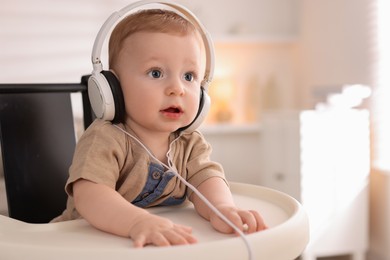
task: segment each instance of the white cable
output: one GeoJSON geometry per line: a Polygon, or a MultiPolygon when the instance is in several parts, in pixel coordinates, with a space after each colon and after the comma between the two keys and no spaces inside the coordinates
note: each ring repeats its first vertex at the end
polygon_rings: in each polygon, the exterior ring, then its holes
{"type": "MultiPolygon", "coordinates": [[[[219,217],[237,232],[243,240],[247,248],[248,252],[248,260],[252,260],[252,249],[248,240],[243,232],[237,227],[226,217],[202,194],[191,184],[186,181],[174,168],[172,165],[172,162],[170,156],[168,156],[168,162],[169,166],[162,162],[154,156],[148,148],[137,138],[129,133],[125,130],[116,125],[113,125],[127,135],[134,139],[152,158],[160,163],[165,167],[170,170],[189,188],[197,195],[198,195],[201,200],[219,217]]],[[[171,149],[171,146],[174,141],[170,145],[167,155],[168,155],[171,149]]]]}

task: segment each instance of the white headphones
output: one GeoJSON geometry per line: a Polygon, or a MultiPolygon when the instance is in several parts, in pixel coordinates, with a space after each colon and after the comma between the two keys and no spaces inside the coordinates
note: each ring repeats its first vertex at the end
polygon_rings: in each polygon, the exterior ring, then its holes
{"type": "Polygon", "coordinates": [[[178,14],[193,24],[200,34],[203,40],[205,46],[206,60],[205,76],[201,84],[201,94],[198,112],[195,118],[191,124],[178,130],[180,131],[191,132],[198,128],[204,120],[210,108],[210,98],[207,93],[209,84],[212,80],[214,69],[214,47],[210,36],[204,27],[192,12],[180,5],[166,1],[144,0],[129,5],[114,13],[108,18],[100,29],[95,40],[92,52],[92,59],[93,71],[88,81],[88,92],[92,108],[97,118],[110,121],[114,123],[122,122],[125,114],[125,109],[124,100],[119,80],[111,71],[103,70],[100,56],[103,44],[112,28],[122,19],[131,13],[135,9],[149,5],[159,4],[178,14]]]}

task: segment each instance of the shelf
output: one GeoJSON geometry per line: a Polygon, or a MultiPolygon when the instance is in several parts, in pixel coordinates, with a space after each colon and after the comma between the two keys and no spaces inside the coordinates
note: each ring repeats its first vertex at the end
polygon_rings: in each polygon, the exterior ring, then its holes
{"type": "Polygon", "coordinates": [[[262,125],[253,123],[254,124],[231,124],[228,123],[224,124],[206,124],[200,127],[199,129],[202,133],[207,135],[224,134],[260,134],[261,130],[261,126],[262,125]]]}
{"type": "Polygon", "coordinates": [[[215,44],[293,44],[297,43],[299,37],[295,36],[270,36],[248,35],[236,35],[220,34],[216,34],[212,36],[212,37],[215,44]]]}

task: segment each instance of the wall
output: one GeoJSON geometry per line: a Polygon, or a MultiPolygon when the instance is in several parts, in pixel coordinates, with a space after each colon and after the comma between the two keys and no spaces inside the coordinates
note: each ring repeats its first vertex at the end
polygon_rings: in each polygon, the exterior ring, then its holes
{"type": "Polygon", "coordinates": [[[30,1],[26,0],[0,0],[1,7],[0,12],[0,39],[0,82],[79,82],[81,75],[90,73],[92,69],[90,58],[93,43],[98,30],[109,14],[128,2],[123,0],[111,1],[106,0],[94,1],[60,0],[55,2],[48,0],[30,1]]]}
{"type": "Polygon", "coordinates": [[[357,83],[371,85],[372,81],[372,72],[370,71],[371,55],[373,48],[369,38],[372,24],[372,1],[366,0],[357,1],[353,0],[324,1],[318,0],[302,0],[302,6],[300,28],[300,45],[298,53],[300,60],[300,85],[302,89],[302,97],[301,102],[303,106],[309,108],[313,106],[318,100],[322,100],[327,93],[339,90],[341,85],[346,84],[355,84],[357,83]]]}

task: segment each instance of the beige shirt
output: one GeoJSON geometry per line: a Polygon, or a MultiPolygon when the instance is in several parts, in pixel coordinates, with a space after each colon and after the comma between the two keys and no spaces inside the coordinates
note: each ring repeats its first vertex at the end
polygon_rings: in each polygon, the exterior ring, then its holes
{"type": "MultiPolygon", "coordinates": [[[[66,184],[65,190],[69,196],[66,209],[63,214],[52,221],[61,221],[81,218],[74,206],[73,195],[73,183],[80,179],[85,179],[97,183],[104,184],[118,191],[127,201],[131,202],[142,192],[148,177],[149,164],[154,161],[145,150],[132,138],[119,129],[114,126],[109,122],[100,120],[95,120],[82,136],[77,144],[72,164],[69,171],[69,178],[66,184]]],[[[211,147],[206,141],[200,132],[195,131],[189,134],[182,134],[175,140],[177,134],[171,134],[170,141],[172,142],[170,155],[177,172],[191,184],[196,187],[209,178],[214,177],[218,177],[224,179],[224,173],[221,165],[210,160],[211,147]]],[[[187,194],[188,198],[193,192],[189,189],[175,176],[169,181],[160,197],[149,206],[154,206],[159,204],[170,197],[180,198],[187,194]]],[[[134,136],[133,132],[122,124],[117,125],[134,136]]]]}

